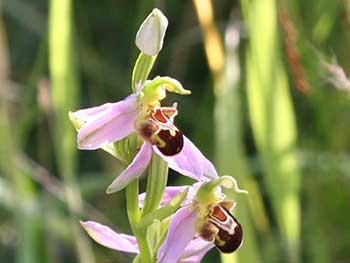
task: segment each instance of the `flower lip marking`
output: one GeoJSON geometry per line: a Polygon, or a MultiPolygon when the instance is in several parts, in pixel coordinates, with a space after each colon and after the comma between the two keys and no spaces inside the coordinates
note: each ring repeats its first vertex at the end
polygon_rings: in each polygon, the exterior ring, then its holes
{"type": "Polygon", "coordinates": [[[157,147],[161,153],[167,156],[172,156],[178,154],[182,150],[184,142],[183,133],[173,124],[174,118],[177,115],[176,104],[174,104],[173,107],[167,107],[157,108],[153,110],[152,119],[160,125],[160,129],[157,134],[161,141],[161,143],[157,143],[157,147]]]}
{"type": "Polygon", "coordinates": [[[215,238],[214,242],[216,246],[221,252],[226,253],[232,253],[241,246],[243,239],[243,232],[241,226],[234,216],[230,214],[228,210],[219,204],[219,205],[214,206],[212,212],[209,216],[208,221],[216,226],[219,230],[215,238]]]}
{"type": "Polygon", "coordinates": [[[158,121],[164,124],[168,122],[168,120],[159,107],[158,110],[157,108],[153,114],[153,118],[154,118],[158,121]]]}
{"type": "Polygon", "coordinates": [[[151,144],[156,145],[160,152],[166,156],[172,156],[178,154],[182,149],[184,144],[184,140],[182,131],[177,128],[173,123],[174,117],[177,115],[176,104],[172,107],[157,107],[153,108],[148,119],[143,121],[139,125],[139,133],[143,138],[151,143],[151,144]]]}
{"type": "Polygon", "coordinates": [[[182,150],[184,142],[183,137],[183,133],[179,130],[173,131],[175,132],[173,135],[171,130],[159,130],[158,135],[163,142],[166,144],[162,145],[157,145],[157,147],[161,153],[167,156],[171,156],[177,154],[182,150]]]}

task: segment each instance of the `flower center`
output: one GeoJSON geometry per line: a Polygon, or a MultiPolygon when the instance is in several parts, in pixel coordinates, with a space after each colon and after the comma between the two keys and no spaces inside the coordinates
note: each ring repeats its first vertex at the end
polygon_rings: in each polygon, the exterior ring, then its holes
{"type": "Polygon", "coordinates": [[[135,124],[137,128],[139,134],[142,138],[158,148],[161,153],[167,156],[172,156],[178,154],[182,150],[184,142],[183,137],[183,133],[175,126],[173,122],[176,115],[177,115],[176,104],[174,104],[173,107],[156,107],[152,108],[151,112],[145,120],[142,120],[135,124]]]}

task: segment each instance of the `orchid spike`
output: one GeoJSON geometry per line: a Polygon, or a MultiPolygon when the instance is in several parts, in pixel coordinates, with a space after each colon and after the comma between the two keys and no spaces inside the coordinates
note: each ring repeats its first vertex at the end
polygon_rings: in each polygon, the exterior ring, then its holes
{"type": "MultiPolygon", "coordinates": [[[[197,183],[190,187],[188,196],[184,202],[183,207],[178,210],[174,215],[171,220],[166,238],[158,253],[160,262],[165,262],[180,258],[188,244],[195,238],[201,238],[205,241],[209,242],[223,253],[232,253],[240,247],[243,241],[243,234],[242,227],[235,217],[231,213],[236,204],[233,200],[225,200],[225,197],[221,191],[221,186],[226,187],[233,188],[239,193],[246,192],[239,189],[234,178],[227,176],[223,176],[208,183],[197,183]],[[168,247],[173,247],[172,250],[165,249],[168,247]],[[176,234],[181,232],[181,235],[176,234]]],[[[178,191],[183,191],[183,186],[177,187],[166,188],[162,204],[166,203],[168,199],[177,194],[178,191]]],[[[144,195],[140,195],[141,202],[144,195]]]]}
{"type": "Polygon", "coordinates": [[[184,175],[192,178],[198,181],[207,181],[218,176],[215,168],[212,164],[198,149],[189,139],[185,137],[180,129],[174,125],[174,119],[177,114],[177,105],[175,104],[171,107],[161,107],[160,101],[164,99],[166,94],[166,90],[175,92],[181,94],[189,94],[190,92],[182,88],[180,83],[167,77],[156,77],[154,80],[145,82],[142,86],[138,88],[137,92],[132,94],[122,101],[115,103],[107,103],[100,106],[76,111],[70,114],[70,118],[78,131],[78,145],[79,149],[92,150],[104,147],[109,144],[120,140],[135,132],[140,140],[143,142],[133,160],[129,165],[112,183],[107,189],[107,193],[112,193],[122,189],[135,178],[140,177],[150,162],[153,151],[160,156],[174,170],[184,175]]]}

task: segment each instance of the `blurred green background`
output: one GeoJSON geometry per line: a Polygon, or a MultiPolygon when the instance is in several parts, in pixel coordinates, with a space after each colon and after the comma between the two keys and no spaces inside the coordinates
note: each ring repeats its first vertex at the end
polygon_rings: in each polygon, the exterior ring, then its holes
{"type": "MultiPolygon", "coordinates": [[[[110,226],[117,231],[130,233],[126,212],[124,191],[106,196],[105,189],[122,168],[121,163],[102,151],[77,151],[76,134],[68,119],[68,111],[120,100],[129,94],[132,68],[138,53],[134,41],[138,26],[154,7],[161,9],[170,21],[163,49],[150,76],[168,75],[179,80],[185,88],[192,90],[192,95],[185,97],[169,95],[164,104],[178,102],[179,114],[175,122],[194,143],[216,164],[221,175],[233,175],[250,194],[244,197],[227,191],[227,196],[239,202],[234,213],[243,226],[246,241],[236,254],[221,256],[214,248],[202,262],[289,262],[350,263],[350,93],[330,85],[330,77],[322,65],[326,62],[337,62],[346,72],[350,72],[350,0],[243,0],[239,1],[221,0],[142,0],[136,1],[118,0],[0,0],[0,262],[131,262],[133,256],[112,251],[92,242],[81,229],[78,220],[94,220],[110,226]]],[[[168,185],[190,184],[190,180],[171,172],[168,185]]],[[[146,187],[143,179],[141,189],[146,187]]]]}

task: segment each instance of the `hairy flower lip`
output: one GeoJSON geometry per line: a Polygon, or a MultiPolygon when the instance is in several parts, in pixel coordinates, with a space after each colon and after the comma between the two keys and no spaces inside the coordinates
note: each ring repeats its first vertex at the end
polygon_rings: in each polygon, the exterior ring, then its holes
{"type": "Polygon", "coordinates": [[[161,140],[165,142],[165,146],[161,146],[157,145],[158,150],[163,154],[167,156],[173,156],[179,153],[180,153],[183,148],[184,144],[183,134],[180,130],[174,131],[176,133],[172,136],[171,131],[167,130],[160,130],[157,134],[160,138],[161,140]]]}
{"type": "Polygon", "coordinates": [[[166,156],[173,156],[181,152],[184,144],[183,133],[179,128],[175,126],[173,122],[176,115],[177,115],[176,104],[171,107],[154,107],[151,112],[148,120],[138,121],[134,121],[135,128],[139,133],[139,134],[144,140],[149,142],[153,145],[156,145],[159,151],[166,156]]]}
{"type": "Polygon", "coordinates": [[[238,221],[227,209],[219,205],[214,208],[213,214],[209,216],[209,221],[215,225],[219,230],[216,236],[214,241],[215,245],[221,252],[226,253],[231,253],[235,251],[242,245],[243,241],[243,232],[241,224],[238,221]]]}

